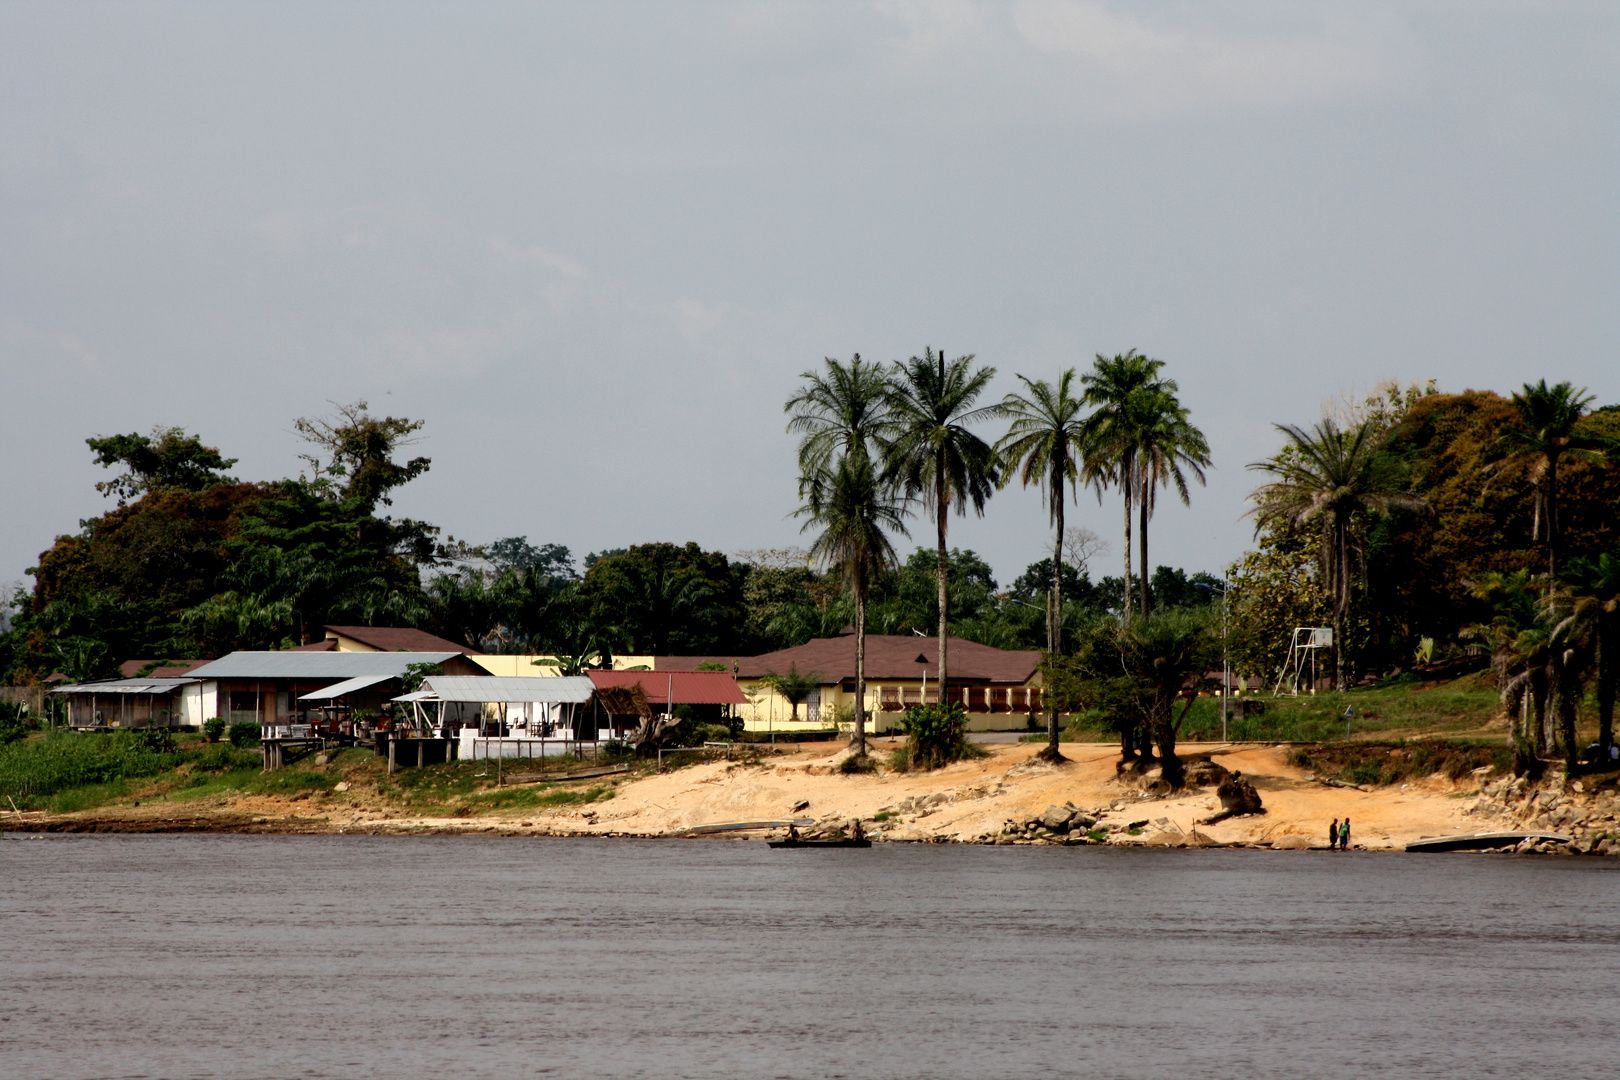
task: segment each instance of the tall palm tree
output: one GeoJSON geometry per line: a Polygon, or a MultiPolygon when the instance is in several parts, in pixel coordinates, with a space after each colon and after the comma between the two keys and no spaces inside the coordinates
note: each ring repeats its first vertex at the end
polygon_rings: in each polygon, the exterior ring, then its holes
{"type": "Polygon", "coordinates": [[[896,554],[887,534],[895,531],[905,536],[904,506],[890,497],[867,454],[859,450],[840,455],[830,474],[803,485],[809,492],[808,502],[796,513],[807,518],[803,531],[820,530],[811,548],[812,555],[827,564],[838,567],[854,603],[856,716],[852,743],[858,755],[866,755],[865,605],[874,575],[897,564],[896,554]]]}
{"type": "Polygon", "coordinates": [[[1150,612],[1149,573],[1149,523],[1155,508],[1157,488],[1173,486],[1184,506],[1190,504],[1187,471],[1202,485],[1205,481],[1205,469],[1211,461],[1207,442],[1202,433],[1188,421],[1188,412],[1175,396],[1177,385],[1173,380],[1165,380],[1154,390],[1138,391],[1128,410],[1133,416],[1138,489],[1136,498],[1139,520],[1141,610],[1145,616],[1150,612]]]}
{"type": "Polygon", "coordinates": [[[1000,414],[1000,406],[973,408],[996,372],[992,367],[972,368],[974,357],[970,354],[947,363],[943,351],[925,350],[925,356],[894,364],[891,374],[890,408],[893,426],[879,438],[888,482],[903,496],[920,498],[926,510],[935,514],[937,531],[938,679],[942,707],[948,700],[948,577],[947,534],[950,509],[964,515],[970,505],[979,516],[999,477],[994,449],[969,430],[970,425],[1000,414]]]}
{"type": "Polygon", "coordinates": [[[1307,430],[1291,425],[1275,425],[1288,438],[1284,449],[1270,459],[1249,464],[1249,468],[1278,477],[1255,491],[1257,532],[1271,526],[1305,527],[1318,522],[1322,530],[1321,558],[1325,584],[1334,598],[1333,621],[1336,689],[1345,690],[1345,629],[1350,605],[1353,557],[1362,551],[1367,516],[1403,510],[1427,511],[1427,500],[1402,488],[1396,460],[1386,452],[1393,430],[1380,432],[1367,420],[1343,430],[1329,417],[1307,430]]]}
{"type": "Polygon", "coordinates": [[[1513,395],[1516,424],[1500,434],[1496,449],[1505,455],[1502,466],[1525,464],[1535,491],[1534,538],[1545,538],[1549,576],[1556,577],[1560,542],[1558,470],[1562,458],[1594,458],[1603,445],[1601,441],[1580,435],[1575,429],[1593,398],[1584,389],[1576,390],[1568,380],[1549,387],[1544,378],[1536,384],[1525,384],[1522,391],[1513,395]]]}
{"type": "MultiPolygon", "coordinates": [[[[1133,350],[1110,358],[1097,354],[1092,369],[1080,377],[1085,390],[1081,401],[1097,410],[1086,421],[1082,435],[1088,450],[1086,479],[1100,485],[1118,484],[1122,495],[1124,510],[1124,565],[1122,617],[1128,623],[1132,613],[1132,504],[1139,485],[1138,442],[1136,435],[1143,395],[1151,396],[1163,384],[1158,374],[1164,362],[1146,357],[1133,350]]],[[[1144,581],[1148,571],[1143,567],[1144,581]]]]}
{"type": "MultiPolygon", "coordinates": [[[[1013,420],[1009,431],[994,447],[1007,470],[1002,477],[1002,486],[1010,482],[1015,469],[1024,487],[1037,482],[1046,496],[1049,519],[1055,530],[1052,564],[1053,574],[1047,605],[1047,650],[1052,657],[1062,654],[1062,578],[1066,491],[1077,487],[1084,469],[1082,402],[1071,392],[1077,374],[1072,367],[1061,374],[1055,386],[1018,375],[1028,394],[1007,393],[1001,405],[1002,413],[1013,420]]],[[[1060,760],[1057,698],[1049,700],[1048,745],[1042,756],[1049,760],[1060,760]]]]}
{"type": "Polygon", "coordinates": [[[786,430],[801,435],[799,453],[802,499],[808,495],[801,482],[831,476],[836,454],[870,453],[877,439],[890,427],[888,378],[884,366],[863,361],[857,352],[848,365],[827,357],[824,372],[807,371],[802,373],[803,387],[786,402],[783,410],[791,415],[786,430]]]}

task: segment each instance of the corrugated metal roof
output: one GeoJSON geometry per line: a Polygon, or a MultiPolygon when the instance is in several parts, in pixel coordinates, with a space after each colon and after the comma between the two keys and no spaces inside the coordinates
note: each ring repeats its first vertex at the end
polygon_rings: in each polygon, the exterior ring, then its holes
{"type": "Polygon", "coordinates": [[[301,696],[298,700],[327,700],[386,681],[396,676],[388,674],[380,674],[355,677],[301,696]]]}
{"type": "Polygon", "coordinates": [[[196,684],[199,680],[192,678],[148,678],[144,679],[123,679],[61,686],[53,688],[52,693],[107,693],[111,694],[146,693],[167,693],[186,685],[196,684]]]}
{"type": "Polygon", "coordinates": [[[439,700],[461,702],[584,702],[589,700],[596,686],[591,679],[584,677],[496,676],[478,677],[456,676],[433,676],[424,680],[423,689],[432,691],[439,700]]]}
{"type": "Polygon", "coordinates": [[[674,704],[747,704],[747,699],[731,674],[727,672],[616,671],[592,670],[587,673],[594,685],[599,688],[640,685],[649,704],[668,704],[672,696],[674,704]]]}
{"type": "Polygon", "coordinates": [[[448,652],[298,652],[289,651],[237,651],[192,671],[190,676],[201,679],[346,679],[369,675],[400,676],[410,664],[444,662],[461,654],[448,652]]]}

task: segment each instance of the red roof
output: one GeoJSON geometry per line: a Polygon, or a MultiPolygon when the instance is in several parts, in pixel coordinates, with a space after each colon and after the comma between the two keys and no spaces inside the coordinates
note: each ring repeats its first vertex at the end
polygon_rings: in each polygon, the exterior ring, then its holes
{"type": "MultiPolygon", "coordinates": [[[[826,685],[854,678],[855,637],[851,633],[835,637],[815,639],[803,645],[753,657],[655,657],[657,672],[695,668],[704,662],[724,664],[729,671],[735,665],[738,678],[755,678],[770,674],[786,675],[792,667],[802,674],[818,673],[826,685]]],[[[1022,685],[1034,675],[1043,657],[1039,650],[1005,650],[953,637],[949,639],[950,683],[973,682],[1022,685]]],[[[866,639],[866,678],[870,681],[920,679],[925,668],[930,678],[937,678],[937,638],[902,635],[868,635],[866,639]]]]}
{"type": "Polygon", "coordinates": [[[131,679],[138,677],[165,678],[184,677],[188,672],[212,661],[197,659],[199,660],[180,660],[164,664],[138,675],[152,660],[129,660],[120,664],[119,668],[122,678],[131,679]]]}
{"type": "Polygon", "coordinates": [[[324,639],[321,641],[309,644],[296,646],[286,651],[314,652],[324,652],[335,651],[337,646],[337,639],[324,639]]]}
{"type": "Polygon", "coordinates": [[[699,671],[623,671],[589,670],[587,674],[598,689],[640,685],[649,703],[655,705],[667,704],[672,696],[675,704],[747,704],[747,699],[729,672],[699,671]]]}
{"type": "Polygon", "coordinates": [[[347,626],[328,625],[323,629],[355,640],[379,651],[392,652],[402,651],[417,652],[454,652],[477,655],[476,651],[457,643],[414,628],[389,627],[347,626]]]}

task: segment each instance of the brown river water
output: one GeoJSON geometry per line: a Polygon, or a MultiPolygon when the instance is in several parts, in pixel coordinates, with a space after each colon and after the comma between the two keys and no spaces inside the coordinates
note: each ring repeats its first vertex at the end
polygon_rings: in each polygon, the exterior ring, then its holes
{"type": "Polygon", "coordinates": [[[0,1078],[650,1077],[1095,1078],[1620,1077],[1620,859],[895,845],[863,851],[770,851],[763,843],[458,837],[21,836],[0,837],[0,1078]]]}

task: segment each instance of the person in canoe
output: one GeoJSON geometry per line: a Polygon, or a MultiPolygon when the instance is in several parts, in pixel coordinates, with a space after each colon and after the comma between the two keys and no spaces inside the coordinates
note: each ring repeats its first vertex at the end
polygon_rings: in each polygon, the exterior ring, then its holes
{"type": "Polygon", "coordinates": [[[865,838],[864,829],[861,820],[857,818],[854,823],[852,833],[852,838],[858,841],[865,838]]]}
{"type": "Polygon", "coordinates": [[[789,842],[796,842],[801,839],[795,824],[790,822],[786,838],[789,842]]]}

